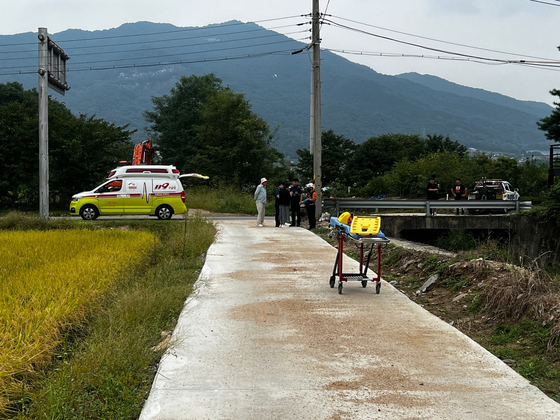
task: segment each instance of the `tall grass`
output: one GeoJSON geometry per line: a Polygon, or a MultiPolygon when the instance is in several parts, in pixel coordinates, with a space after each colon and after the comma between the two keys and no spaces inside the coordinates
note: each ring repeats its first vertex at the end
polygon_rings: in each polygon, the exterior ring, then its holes
{"type": "Polygon", "coordinates": [[[11,395],[18,392],[25,383],[21,378],[33,376],[50,361],[65,329],[83,322],[87,305],[106,290],[137,258],[143,258],[153,242],[153,236],[145,232],[126,232],[115,230],[104,231],[50,231],[46,232],[30,231],[0,231],[0,254],[3,260],[0,273],[0,410],[8,404],[11,395]]]}
{"type": "Polygon", "coordinates": [[[27,213],[15,211],[11,211],[0,217],[0,230],[41,230],[39,231],[58,229],[71,229],[76,227],[76,221],[72,221],[67,219],[61,219],[46,221],[40,217],[38,213],[27,213]]]}
{"type": "Polygon", "coordinates": [[[186,190],[186,199],[187,207],[207,210],[212,212],[250,214],[256,214],[256,208],[254,199],[252,195],[247,193],[242,192],[233,188],[213,189],[200,187],[186,190]]]}
{"type": "MultiPolygon", "coordinates": [[[[246,193],[232,187],[220,189],[214,189],[199,187],[186,190],[186,203],[188,208],[207,210],[211,212],[224,213],[230,213],[256,215],[256,208],[254,198],[252,194],[246,193]]],[[[266,207],[266,215],[273,215],[275,210],[274,203],[274,197],[269,190],[268,201],[266,207]]]]}
{"type": "Polygon", "coordinates": [[[204,260],[204,253],[213,241],[216,230],[213,224],[199,216],[182,221],[122,221],[110,223],[94,222],[94,226],[111,227],[147,231],[153,234],[148,251],[142,258],[134,258],[135,268],[112,285],[89,311],[87,322],[82,329],[69,330],[56,350],[55,362],[44,371],[41,381],[36,382],[33,389],[21,394],[11,413],[18,419],[128,419],[137,418],[151,386],[159,359],[165,349],[156,347],[162,339],[162,332],[172,330],[197,277],[204,260]]]}

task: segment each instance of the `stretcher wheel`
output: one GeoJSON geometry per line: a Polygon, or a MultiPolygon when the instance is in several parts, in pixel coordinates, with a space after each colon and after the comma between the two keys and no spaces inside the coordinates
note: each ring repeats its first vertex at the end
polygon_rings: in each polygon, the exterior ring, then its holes
{"type": "Polygon", "coordinates": [[[331,288],[334,288],[335,284],[335,276],[331,276],[329,282],[331,288]]]}
{"type": "Polygon", "coordinates": [[[367,282],[368,284],[367,280],[363,280],[362,282],[361,280],[362,287],[365,288],[367,287],[367,282]]]}
{"type": "Polygon", "coordinates": [[[338,293],[341,294],[342,294],[343,284],[342,282],[339,282],[338,287],[338,293]]]}
{"type": "Polygon", "coordinates": [[[378,281],[376,285],[376,294],[379,294],[380,293],[381,285],[380,281],[378,281]]]}

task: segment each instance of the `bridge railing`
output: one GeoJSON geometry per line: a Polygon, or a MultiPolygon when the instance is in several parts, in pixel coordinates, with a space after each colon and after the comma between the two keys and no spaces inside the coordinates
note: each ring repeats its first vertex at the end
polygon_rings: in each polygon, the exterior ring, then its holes
{"type": "Polygon", "coordinates": [[[427,217],[432,209],[453,209],[460,208],[470,210],[502,210],[505,212],[509,210],[514,210],[518,215],[521,210],[530,210],[532,207],[532,201],[494,200],[462,200],[458,201],[454,200],[380,200],[342,199],[331,198],[323,200],[323,207],[335,208],[336,214],[340,214],[340,210],[365,209],[375,209],[376,213],[380,209],[420,209],[425,210],[427,217]]]}

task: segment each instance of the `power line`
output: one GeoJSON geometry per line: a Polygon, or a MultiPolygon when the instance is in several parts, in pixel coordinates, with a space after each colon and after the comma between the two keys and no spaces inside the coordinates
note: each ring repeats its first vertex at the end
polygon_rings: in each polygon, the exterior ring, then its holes
{"type": "MultiPolygon", "coordinates": [[[[559,6],[560,8],[560,4],[552,3],[547,2],[539,0],[531,0],[529,1],[535,2],[552,6],[559,6]]],[[[551,0],[554,1],[560,1],[558,0],[551,0]]]]}
{"type": "MultiPolygon", "coordinates": [[[[103,37],[85,38],[64,40],[64,43],[71,42],[80,42],[96,40],[102,40],[135,37],[158,35],[182,32],[186,32],[200,30],[213,29],[234,26],[245,25],[246,23],[242,22],[235,22],[235,23],[215,25],[210,25],[203,27],[196,27],[182,28],[174,30],[138,34],[116,35],[103,37]]],[[[307,15],[294,15],[285,17],[265,19],[247,23],[259,23],[303,17],[307,15]]],[[[26,43],[1,44],[0,47],[11,46],[36,45],[36,42],[30,42],[26,43]]]]}
{"type": "Polygon", "coordinates": [[[464,47],[484,51],[491,52],[516,56],[523,57],[539,59],[548,60],[548,58],[541,57],[503,51],[470,45],[437,39],[400,31],[387,28],[353,20],[333,15],[332,17],[349,22],[350,22],[377,29],[409,36],[413,37],[442,43],[452,45],[464,47]]]}
{"type": "Polygon", "coordinates": [[[287,50],[281,50],[252,54],[247,54],[243,55],[222,57],[207,59],[188,60],[184,60],[169,62],[150,63],[134,65],[110,66],[94,68],[95,67],[73,69],[72,71],[78,72],[87,71],[95,71],[117,69],[125,69],[140,68],[164,66],[210,62],[224,61],[233,60],[254,58],[258,58],[271,55],[290,55],[292,49],[287,50]]]}
{"type": "Polygon", "coordinates": [[[325,20],[326,22],[340,28],[364,34],[378,38],[406,45],[441,53],[483,61],[502,63],[508,63],[521,62],[526,60],[509,60],[468,54],[445,50],[431,47],[415,43],[404,41],[386,36],[381,35],[348,26],[326,19],[325,20]]]}
{"type": "MultiPolygon", "coordinates": [[[[138,68],[157,67],[177,65],[224,61],[244,59],[257,58],[273,55],[282,55],[289,56],[293,50],[293,48],[289,48],[291,49],[270,51],[259,53],[248,54],[229,56],[210,58],[187,60],[181,60],[164,62],[132,64],[97,66],[99,67],[93,66],[78,68],[69,68],[68,72],[100,71],[105,70],[130,69],[138,68]]],[[[37,69],[27,71],[9,72],[0,72],[0,76],[13,75],[22,75],[37,74],[37,69]]]]}
{"type": "Polygon", "coordinates": [[[446,61],[453,61],[470,62],[488,65],[502,65],[513,64],[556,71],[560,71],[560,61],[543,62],[519,60],[505,60],[501,62],[489,62],[466,57],[446,56],[437,55],[413,54],[393,53],[371,52],[344,50],[326,48],[325,50],[335,53],[362,56],[371,56],[393,58],[409,58],[432,59],[446,61]]]}
{"type": "MultiPolygon", "coordinates": [[[[160,46],[152,48],[128,49],[124,49],[109,51],[82,53],[72,53],[72,58],[83,56],[104,55],[122,53],[128,53],[142,51],[158,50],[163,47],[160,46]]],[[[258,36],[217,41],[220,43],[227,43],[250,40],[281,36],[290,35],[298,33],[308,32],[308,30],[302,30],[280,34],[282,33],[276,33],[258,36]]],[[[149,41],[150,44],[159,42],[176,41],[181,41],[208,37],[208,35],[201,35],[187,38],[178,38],[167,40],[159,40],[149,41]]],[[[108,45],[90,46],[85,46],[79,49],[88,48],[106,48],[115,46],[132,45],[139,45],[136,41],[135,43],[129,43],[108,45]]],[[[165,46],[162,48],[179,48],[192,47],[204,45],[208,45],[208,41],[203,43],[171,46],[165,46]]],[[[22,57],[0,58],[0,62],[5,61],[19,61],[29,59],[34,59],[37,57],[33,56],[34,57],[22,57]]],[[[257,30],[253,30],[227,33],[228,35],[235,34],[235,35],[248,32],[262,32],[262,29],[257,30]]],[[[219,34],[223,36],[224,34],[219,34]]]]}
{"type": "Polygon", "coordinates": [[[194,54],[201,54],[235,50],[256,47],[273,45],[291,42],[295,40],[289,39],[280,41],[265,43],[249,45],[245,45],[233,47],[221,48],[202,51],[186,52],[181,53],[138,57],[117,59],[103,60],[99,61],[81,62],[77,63],[77,65],[92,63],[117,62],[135,60],[143,60],[157,58],[171,57],[182,56],[186,56],[194,54]]]}

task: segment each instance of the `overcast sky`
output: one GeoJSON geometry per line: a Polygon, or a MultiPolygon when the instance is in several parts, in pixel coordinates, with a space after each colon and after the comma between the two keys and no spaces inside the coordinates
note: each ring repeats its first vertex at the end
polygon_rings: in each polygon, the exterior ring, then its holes
{"type": "MultiPolygon", "coordinates": [[[[364,64],[381,73],[393,75],[408,72],[435,75],[456,83],[500,93],[522,100],[534,100],[551,104],[555,98],[548,93],[553,88],[560,89],[560,53],[557,48],[560,44],[560,0],[431,0],[320,0],[320,9],[328,15],[321,33],[323,49],[351,51],[356,54],[340,54],[349,59],[364,64]],[[538,68],[516,64],[503,64],[498,61],[484,61],[492,64],[481,64],[465,55],[494,60],[509,60],[556,61],[556,68],[538,68]]],[[[251,0],[59,0],[52,2],[41,0],[17,0],[4,7],[0,17],[0,34],[13,34],[25,32],[36,32],[38,27],[46,27],[51,35],[69,29],[99,30],[113,28],[128,22],[147,21],[173,24],[177,26],[201,26],[233,20],[254,22],[297,39],[305,37],[306,33],[290,33],[310,26],[294,26],[299,22],[307,22],[305,18],[278,20],[278,18],[304,15],[311,12],[313,0],[285,0],[279,1],[251,0]]]]}

